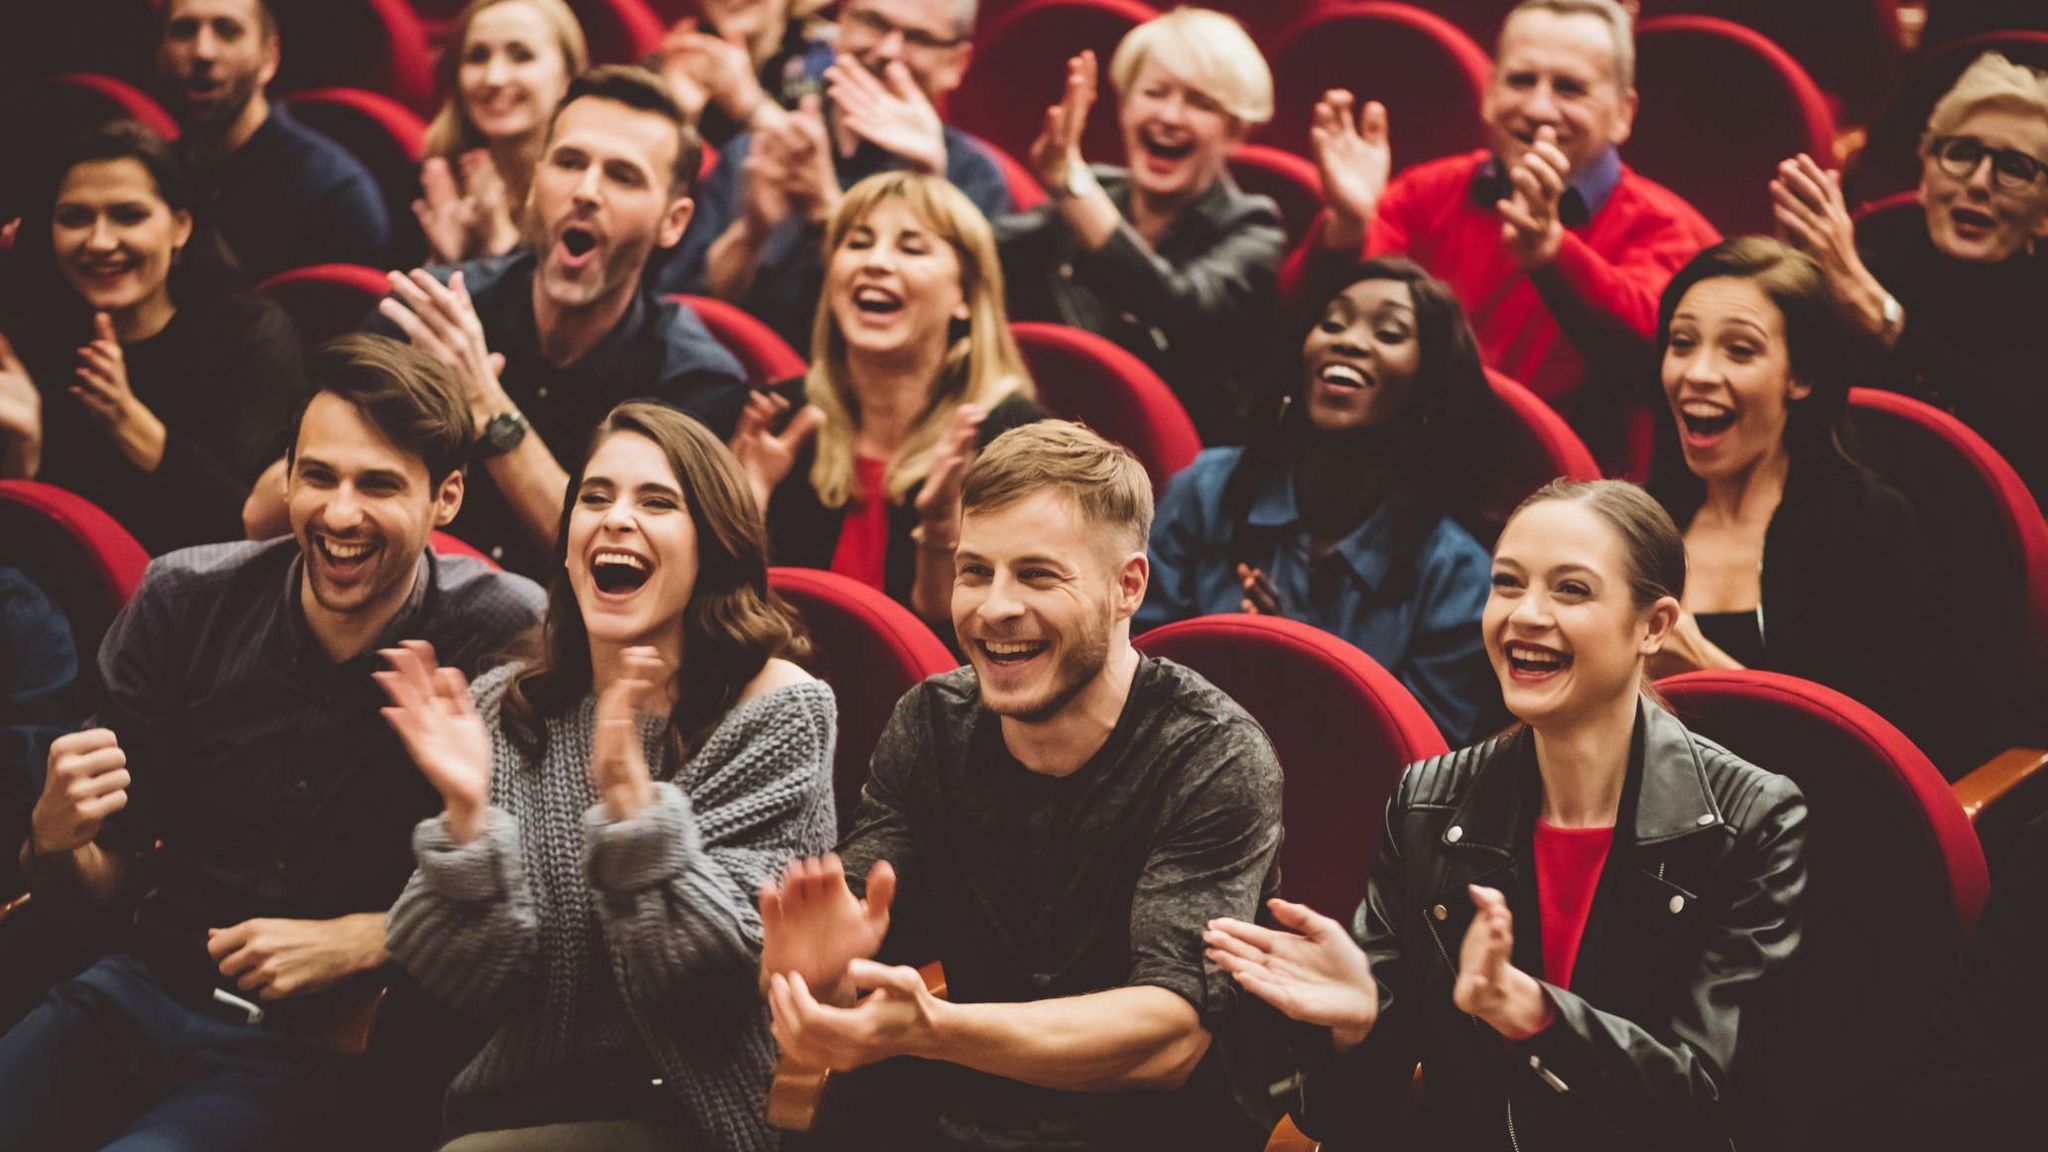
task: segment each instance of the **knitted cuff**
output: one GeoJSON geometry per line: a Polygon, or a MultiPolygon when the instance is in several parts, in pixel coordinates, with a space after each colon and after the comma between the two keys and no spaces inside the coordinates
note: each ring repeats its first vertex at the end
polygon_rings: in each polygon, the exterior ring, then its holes
{"type": "Polygon", "coordinates": [[[422,820],[415,828],[413,844],[419,872],[429,891],[446,900],[461,902],[500,902],[523,886],[523,868],[518,845],[518,822],[505,809],[487,806],[477,835],[466,843],[456,843],[441,816],[422,820]]]}
{"type": "Polygon", "coordinates": [[[686,795],[672,783],[655,782],[653,800],[634,817],[614,821],[603,802],[589,807],[584,816],[586,874],[593,888],[602,891],[620,893],[646,889],[678,876],[701,849],[701,837],[686,795]]]}

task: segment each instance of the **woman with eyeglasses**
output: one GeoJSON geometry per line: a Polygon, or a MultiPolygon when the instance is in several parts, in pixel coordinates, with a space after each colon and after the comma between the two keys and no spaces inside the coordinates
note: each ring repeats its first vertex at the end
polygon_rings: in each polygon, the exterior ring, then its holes
{"type": "Polygon", "coordinates": [[[1836,177],[1803,155],[1783,163],[1771,189],[1781,236],[1820,262],[1844,311],[1888,353],[1866,382],[1919,396],[1952,412],[1991,442],[2018,470],[2038,500],[2048,501],[2048,389],[2035,385],[2048,351],[2043,305],[2048,297],[2048,75],[1988,52],[1973,62],[1931,112],[1921,147],[1920,213],[1880,214],[1853,224],[1836,177]]]}

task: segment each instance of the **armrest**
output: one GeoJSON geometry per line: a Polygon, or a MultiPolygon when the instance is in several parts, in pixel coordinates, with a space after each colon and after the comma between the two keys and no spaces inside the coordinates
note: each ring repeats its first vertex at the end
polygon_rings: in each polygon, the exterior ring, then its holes
{"type": "Polygon", "coordinates": [[[1273,1131],[1265,1148],[1265,1152],[1317,1152],[1321,1147],[1320,1143],[1301,1133],[1290,1117],[1283,1117],[1273,1131]]]}
{"type": "Polygon", "coordinates": [[[4,924],[19,911],[31,903],[32,895],[29,891],[24,891],[0,905],[0,924],[4,924]]]}
{"type": "MultiPolygon", "coordinates": [[[[812,1131],[817,1124],[833,1074],[829,1069],[816,1069],[799,1066],[785,1056],[778,1061],[766,1102],[766,1118],[770,1126],[782,1131],[805,1133],[812,1131]]],[[[947,999],[948,987],[942,964],[935,961],[922,966],[919,971],[928,990],[937,998],[947,999]]]]}
{"type": "Polygon", "coordinates": [[[1996,756],[1954,783],[1954,791],[1968,818],[1974,825],[1986,809],[2048,767],[2048,749],[2014,747],[1996,756]]]}

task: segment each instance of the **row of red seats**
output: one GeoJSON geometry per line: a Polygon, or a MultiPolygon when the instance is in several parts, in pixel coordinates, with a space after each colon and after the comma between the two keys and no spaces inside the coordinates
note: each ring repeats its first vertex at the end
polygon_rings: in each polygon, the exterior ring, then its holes
{"type": "MultiPolygon", "coordinates": [[[[1799,1001],[1830,1055],[1812,1114],[1825,1116],[1851,1106],[1890,1019],[1867,1006],[1927,971],[1949,971],[1988,894],[1987,865],[1966,804],[1904,735],[1872,711],[1822,686],[1767,672],[1692,673],[1660,682],[1660,693],[1690,726],[1755,762],[1794,776],[1816,814],[1809,851],[1812,876],[1799,1001]]],[[[1442,737],[1400,683],[1359,650],[1307,625],[1272,617],[1218,616],[1178,622],[1137,638],[1140,650],[1193,667],[1248,709],[1271,735],[1285,770],[1283,870],[1291,896],[1332,915],[1346,917],[1364,893],[1383,808],[1405,764],[1447,750],[1442,737]]],[[[813,670],[833,685],[840,713],[835,788],[843,820],[865,778],[867,758],[899,695],[920,680],[954,666],[947,649],[908,611],[874,590],[826,571],[775,569],[770,583],[802,613],[814,644],[813,670]]],[[[9,540],[38,539],[37,557],[99,574],[95,620],[110,616],[139,580],[142,552],[105,514],[62,491],[27,482],[0,483],[0,516],[9,540]]],[[[65,584],[83,644],[88,637],[85,586],[65,584]]]]}
{"type": "MultiPolygon", "coordinates": [[[[1751,29],[1709,17],[1671,16],[1647,20],[1638,32],[1638,79],[1643,108],[1624,155],[1636,169],[1678,191],[1727,234],[1770,231],[1772,224],[1765,188],[1780,161],[1801,151],[1828,161],[1836,152],[1837,123],[1819,87],[1787,52],[1751,29]]],[[[1307,153],[1306,128],[1314,101],[1329,87],[1350,87],[1389,106],[1399,167],[1484,146],[1480,108],[1490,64],[1484,50],[1447,21],[1406,4],[1351,0],[1309,13],[1278,36],[1269,54],[1276,74],[1276,117],[1255,142],[1239,149],[1231,167],[1241,186],[1279,202],[1292,239],[1299,239],[1321,203],[1320,187],[1307,153]]],[[[1005,159],[1024,156],[1063,75],[1062,60],[1087,47],[1106,59],[1124,35],[1156,11],[1138,0],[1029,0],[996,21],[949,110],[958,125],[994,143],[1005,159]]],[[[2020,62],[2048,69],[2048,32],[2015,32],[1960,41],[1921,61],[1886,99],[1848,176],[1854,196],[1869,201],[1917,186],[1916,143],[1932,105],[1977,54],[1993,48],[2020,62]]],[[[376,175],[395,221],[410,221],[425,123],[406,99],[357,86],[298,89],[283,97],[296,115],[341,142],[376,175]]],[[[171,136],[176,125],[146,93],[112,76],[74,73],[49,78],[13,102],[47,124],[125,114],[171,136]]],[[[1109,109],[1094,117],[1083,148],[1096,159],[1118,159],[1113,93],[1103,93],[1109,109]]],[[[1020,164],[1007,164],[1018,206],[1033,207],[1045,195],[1020,164]]],[[[378,71],[371,68],[354,83],[374,87],[378,71]]]]}

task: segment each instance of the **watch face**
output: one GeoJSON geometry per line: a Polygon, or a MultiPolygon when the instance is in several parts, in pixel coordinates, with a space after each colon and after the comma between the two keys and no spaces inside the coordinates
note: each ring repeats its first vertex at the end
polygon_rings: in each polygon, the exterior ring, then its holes
{"type": "Polygon", "coordinates": [[[523,417],[515,413],[504,413],[493,417],[486,425],[484,439],[486,447],[495,453],[503,453],[517,446],[523,438],[528,426],[523,417]]]}

